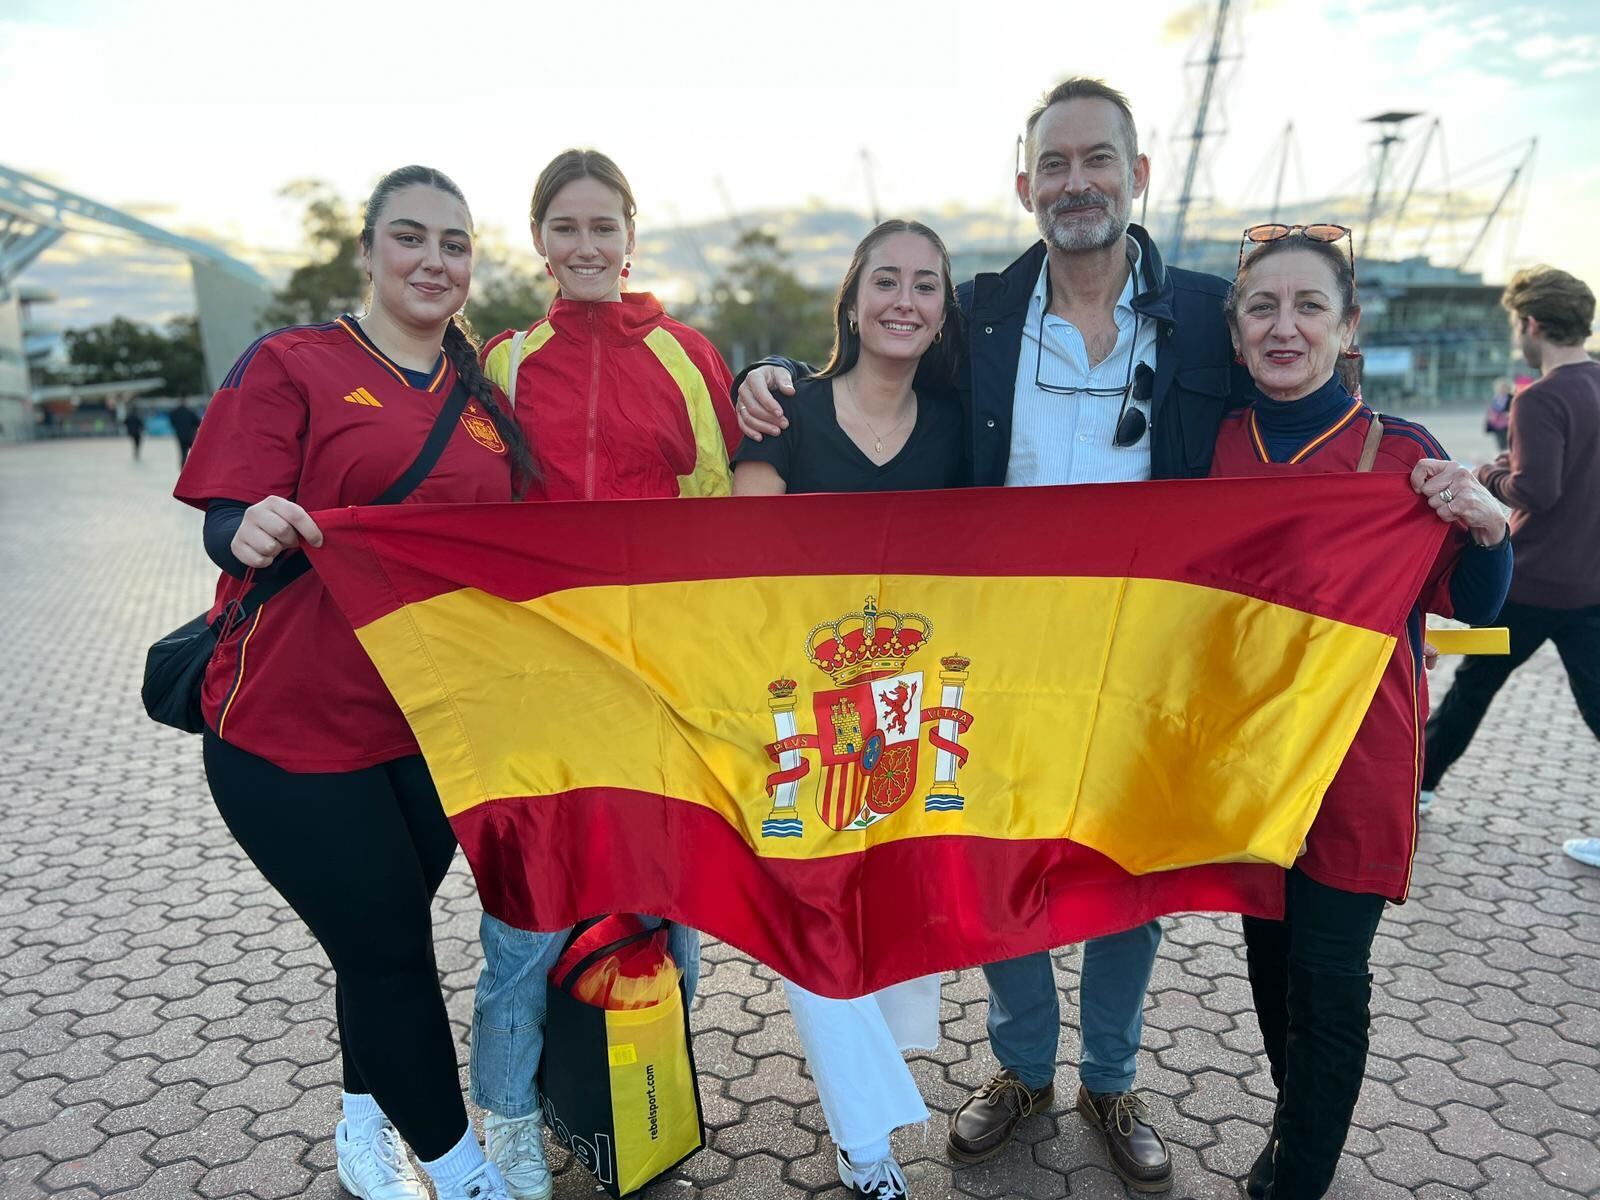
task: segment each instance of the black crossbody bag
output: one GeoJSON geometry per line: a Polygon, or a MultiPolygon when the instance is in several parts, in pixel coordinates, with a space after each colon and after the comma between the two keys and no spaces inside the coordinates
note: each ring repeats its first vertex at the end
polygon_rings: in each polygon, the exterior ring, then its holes
{"type": "MultiPolygon", "coordinates": [[[[209,662],[220,641],[251,618],[263,605],[310,569],[309,557],[303,551],[287,560],[269,577],[227,606],[212,622],[203,613],[156,641],[147,652],[141,694],[146,713],[155,721],[189,733],[201,733],[205,727],[201,703],[202,682],[209,662]]],[[[413,463],[371,505],[398,504],[416,489],[437,463],[469,399],[465,385],[458,379],[413,463]]]]}

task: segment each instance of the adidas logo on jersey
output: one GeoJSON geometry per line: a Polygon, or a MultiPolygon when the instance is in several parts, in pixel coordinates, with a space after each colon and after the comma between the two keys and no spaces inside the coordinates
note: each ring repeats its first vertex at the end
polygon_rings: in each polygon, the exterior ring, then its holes
{"type": "Polygon", "coordinates": [[[344,396],[344,401],[354,404],[373,407],[382,407],[382,404],[363,387],[357,387],[354,391],[344,396]]]}

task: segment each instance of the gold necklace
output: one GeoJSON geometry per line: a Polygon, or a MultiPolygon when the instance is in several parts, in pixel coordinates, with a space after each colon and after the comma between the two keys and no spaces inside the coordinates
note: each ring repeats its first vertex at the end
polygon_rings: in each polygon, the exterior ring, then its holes
{"type": "Polygon", "coordinates": [[[903,415],[889,431],[887,435],[880,435],[866,417],[857,397],[854,382],[847,377],[842,377],[840,382],[849,383],[849,397],[852,406],[856,411],[858,417],[874,436],[873,454],[881,457],[884,453],[883,440],[884,436],[891,436],[901,428],[914,410],[903,415]]]}

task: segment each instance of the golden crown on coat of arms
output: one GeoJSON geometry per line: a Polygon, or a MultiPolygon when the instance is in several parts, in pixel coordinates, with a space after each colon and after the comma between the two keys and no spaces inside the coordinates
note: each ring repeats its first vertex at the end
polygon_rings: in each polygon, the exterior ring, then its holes
{"type": "Polygon", "coordinates": [[[932,638],[932,623],[921,614],[878,609],[875,597],[868,595],[861,611],[847,613],[835,621],[816,625],[806,640],[805,651],[813,664],[830,676],[836,686],[844,686],[867,674],[891,674],[900,671],[906,662],[932,638]]]}

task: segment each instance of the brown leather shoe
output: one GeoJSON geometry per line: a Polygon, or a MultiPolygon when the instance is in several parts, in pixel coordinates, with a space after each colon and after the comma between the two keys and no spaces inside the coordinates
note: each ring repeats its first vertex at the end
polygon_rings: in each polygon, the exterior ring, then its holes
{"type": "Polygon", "coordinates": [[[1132,1190],[1147,1193],[1166,1192],[1172,1185],[1170,1153],[1163,1137],[1152,1124],[1150,1112],[1136,1092],[1095,1094],[1080,1086],[1076,1106],[1080,1115],[1104,1134],[1111,1164],[1114,1170],[1132,1190]]]}
{"type": "Polygon", "coordinates": [[[1054,1102],[1053,1082],[1036,1091],[1029,1088],[1009,1069],[1004,1069],[974,1092],[956,1111],[952,1117],[948,1135],[947,1149],[950,1157],[958,1161],[972,1163],[984,1161],[998,1154],[1009,1142],[1022,1119],[1047,1108],[1054,1102]]]}

